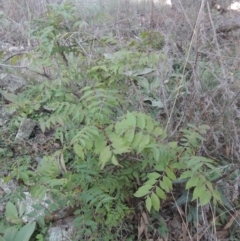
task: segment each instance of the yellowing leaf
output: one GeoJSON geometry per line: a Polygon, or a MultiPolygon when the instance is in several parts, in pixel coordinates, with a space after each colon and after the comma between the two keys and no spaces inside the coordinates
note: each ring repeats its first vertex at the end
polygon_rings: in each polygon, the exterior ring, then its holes
{"type": "Polygon", "coordinates": [[[151,198],[151,200],[153,208],[157,211],[159,211],[160,207],[160,201],[158,197],[155,193],[152,193],[151,198]]]}
{"type": "Polygon", "coordinates": [[[59,165],[63,173],[66,173],[67,171],[64,158],[63,154],[62,153],[59,161],[59,165]]]}
{"type": "Polygon", "coordinates": [[[152,207],[152,202],[150,197],[149,196],[146,198],[145,205],[146,203],[146,207],[148,211],[149,212],[150,212],[152,207]]]}
{"type": "Polygon", "coordinates": [[[14,55],[16,56],[12,57],[10,61],[12,65],[14,65],[23,57],[18,56],[20,55],[14,55]]]}

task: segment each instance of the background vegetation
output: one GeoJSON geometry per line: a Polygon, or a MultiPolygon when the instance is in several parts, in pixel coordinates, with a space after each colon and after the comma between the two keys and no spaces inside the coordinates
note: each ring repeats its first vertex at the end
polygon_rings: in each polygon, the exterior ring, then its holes
{"type": "Polygon", "coordinates": [[[62,2],[10,1],[2,2],[0,37],[2,42],[0,69],[2,73],[13,74],[26,80],[28,84],[11,94],[2,87],[1,94],[1,109],[11,111],[11,118],[1,124],[0,148],[1,174],[3,182],[16,181],[14,192],[2,194],[1,240],[46,240],[47,228],[66,217],[73,216],[76,228],[73,240],[239,240],[239,132],[240,103],[239,66],[239,28],[222,31],[224,22],[237,18],[239,12],[227,8],[232,3],[207,1],[181,1],[170,6],[160,1],[120,1],[66,1],[62,2]],[[26,192],[46,204],[33,205],[34,211],[28,214],[34,221],[27,223],[22,219],[25,212],[18,203],[26,198],[26,192]],[[15,138],[21,124],[26,119],[36,120],[36,125],[29,139],[19,142],[15,138]],[[61,211],[65,211],[64,218],[55,217],[61,211]],[[9,46],[17,47],[14,52],[9,46]]]}

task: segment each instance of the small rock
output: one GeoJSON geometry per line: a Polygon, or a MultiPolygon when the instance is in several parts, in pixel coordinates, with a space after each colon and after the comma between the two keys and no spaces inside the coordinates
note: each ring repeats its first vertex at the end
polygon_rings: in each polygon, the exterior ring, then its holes
{"type": "Polygon", "coordinates": [[[32,198],[30,193],[28,192],[24,192],[26,198],[25,199],[18,202],[18,208],[21,209],[25,208],[25,211],[23,216],[21,217],[24,223],[26,223],[36,221],[39,216],[44,216],[44,208],[48,208],[48,206],[44,201],[48,199],[49,199],[46,194],[41,202],[37,199],[34,199],[32,198]],[[43,208],[42,210],[35,210],[32,206],[40,203],[43,208]],[[29,214],[34,211],[37,213],[34,217],[29,217],[28,214],[29,214]]]}
{"type": "Polygon", "coordinates": [[[8,109],[7,107],[2,107],[0,110],[0,126],[4,126],[4,124],[8,121],[12,114],[13,115],[15,112],[15,110],[8,109]]]}
{"type": "Polygon", "coordinates": [[[48,241],[60,241],[58,240],[64,241],[68,241],[73,239],[75,234],[76,229],[74,228],[73,223],[73,218],[69,218],[65,220],[64,219],[62,224],[58,224],[57,226],[51,227],[48,230],[48,238],[45,239],[48,241]]]}
{"type": "Polygon", "coordinates": [[[10,182],[5,183],[4,180],[5,179],[0,179],[0,187],[4,193],[9,194],[16,189],[16,183],[12,180],[8,181],[10,182]]]}
{"type": "Polygon", "coordinates": [[[31,120],[26,118],[27,119],[23,119],[21,123],[17,134],[15,138],[15,142],[27,141],[29,138],[36,124],[36,121],[31,120]]]}
{"type": "Polygon", "coordinates": [[[13,93],[17,92],[20,88],[26,85],[28,83],[25,80],[18,76],[16,76],[12,74],[1,74],[0,77],[0,87],[12,93],[13,93]]]}

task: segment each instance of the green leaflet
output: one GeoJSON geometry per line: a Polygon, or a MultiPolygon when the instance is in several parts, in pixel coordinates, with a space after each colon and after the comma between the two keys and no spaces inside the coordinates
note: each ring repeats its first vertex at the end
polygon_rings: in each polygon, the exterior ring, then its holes
{"type": "Polygon", "coordinates": [[[115,131],[118,136],[122,135],[123,133],[131,127],[134,127],[130,125],[132,124],[128,122],[129,121],[125,119],[120,122],[117,122],[115,126],[115,131]]]}
{"type": "Polygon", "coordinates": [[[129,144],[131,144],[135,136],[135,129],[131,129],[126,132],[125,133],[124,138],[122,139],[127,140],[125,141],[129,144]]]}
{"type": "Polygon", "coordinates": [[[161,180],[165,183],[163,184],[167,184],[166,185],[169,189],[170,191],[172,188],[172,182],[167,176],[163,176],[163,180],[161,180]]]}
{"type": "Polygon", "coordinates": [[[6,206],[6,210],[5,214],[7,219],[11,222],[15,224],[19,224],[23,222],[22,221],[20,217],[18,216],[18,212],[16,207],[13,203],[9,202],[8,202],[6,206]]]}
{"type": "Polygon", "coordinates": [[[13,241],[17,234],[18,230],[16,227],[11,227],[7,229],[4,233],[4,235],[2,239],[0,239],[0,241],[13,241]]]}
{"type": "Polygon", "coordinates": [[[150,197],[148,195],[145,201],[146,207],[149,213],[151,211],[152,205],[152,201],[150,197]]]}
{"type": "Polygon", "coordinates": [[[137,121],[136,126],[142,130],[144,129],[146,124],[146,120],[144,114],[140,113],[139,113],[137,117],[137,121]]]}
{"type": "Polygon", "coordinates": [[[199,162],[197,163],[196,163],[192,169],[192,171],[193,173],[201,169],[199,168],[202,168],[203,164],[204,163],[199,162]]]}
{"type": "Polygon", "coordinates": [[[142,197],[148,194],[150,189],[152,189],[152,186],[150,185],[145,185],[141,187],[140,187],[137,192],[135,192],[134,196],[137,197],[142,197]]]}
{"type": "Polygon", "coordinates": [[[150,136],[148,135],[143,135],[141,140],[138,144],[138,148],[137,149],[139,154],[149,143],[150,141],[150,136]]]}
{"type": "Polygon", "coordinates": [[[136,118],[133,113],[129,112],[128,112],[126,117],[128,118],[126,119],[130,126],[134,128],[136,127],[136,120],[137,122],[136,118]]]}
{"type": "Polygon", "coordinates": [[[31,187],[30,191],[32,198],[40,200],[42,200],[47,192],[47,187],[44,187],[46,186],[40,184],[36,184],[36,185],[31,187]]]}
{"type": "Polygon", "coordinates": [[[46,181],[45,183],[49,185],[50,187],[61,186],[66,184],[67,180],[63,178],[59,179],[51,179],[46,181]]]}
{"type": "Polygon", "coordinates": [[[192,201],[198,198],[199,198],[207,193],[207,189],[206,189],[205,185],[199,184],[201,185],[199,185],[194,188],[192,201]]]}
{"type": "Polygon", "coordinates": [[[112,155],[112,152],[110,150],[110,146],[105,146],[107,147],[103,148],[100,154],[99,159],[99,164],[100,162],[102,169],[105,165],[110,159],[112,155]]]}
{"type": "Polygon", "coordinates": [[[157,195],[153,192],[152,192],[151,196],[151,200],[153,208],[157,211],[159,211],[160,207],[160,201],[157,195]]]}
{"type": "Polygon", "coordinates": [[[183,172],[180,177],[179,179],[184,179],[190,177],[194,174],[192,171],[188,170],[184,172],[183,172]]]}
{"type": "Polygon", "coordinates": [[[196,186],[200,183],[200,179],[198,175],[196,176],[194,176],[189,179],[186,184],[186,187],[184,188],[188,189],[192,187],[196,186]]]}
{"type": "Polygon", "coordinates": [[[94,147],[95,145],[94,152],[96,154],[100,154],[100,153],[105,146],[106,148],[107,142],[104,136],[103,135],[99,135],[101,136],[96,137],[94,141],[94,147]]]}
{"type": "Polygon", "coordinates": [[[147,123],[146,124],[146,130],[149,132],[147,133],[152,133],[154,128],[154,124],[152,119],[148,116],[146,118],[147,123]]]}
{"type": "Polygon", "coordinates": [[[200,205],[204,206],[205,205],[209,203],[212,198],[212,194],[209,192],[205,192],[204,195],[200,196],[200,205]]]}
{"type": "Polygon", "coordinates": [[[143,137],[143,133],[142,132],[138,132],[135,136],[133,142],[131,143],[131,147],[134,149],[136,149],[141,141],[143,137]]]}
{"type": "Polygon", "coordinates": [[[111,161],[114,165],[120,165],[115,155],[113,155],[111,161]]]}
{"type": "Polygon", "coordinates": [[[147,174],[147,177],[150,179],[157,179],[162,175],[158,174],[160,173],[155,172],[147,174]]]}
{"type": "Polygon", "coordinates": [[[212,183],[208,181],[203,180],[203,182],[212,193],[214,190],[212,183]]]}
{"type": "MultiPolygon", "coordinates": [[[[160,158],[160,152],[159,148],[155,147],[153,149],[153,155],[156,162],[159,162],[160,158]]],[[[162,171],[165,169],[161,170],[162,171]]]]}
{"type": "Polygon", "coordinates": [[[158,197],[164,200],[166,200],[166,196],[164,191],[157,186],[156,187],[156,193],[158,197]]]}
{"type": "Polygon", "coordinates": [[[166,183],[162,181],[160,181],[160,187],[167,192],[171,191],[170,190],[167,184],[168,183],[166,183]]]}
{"type": "Polygon", "coordinates": [[[19,175],[19,179],[23,180],[23,181],[27,186],[29,183],[29,179],[30,181],[28,173],[24,172],[20,172],[19,175]]]}
{"type": "Polygon", "coordinates": [[[24,226],[20,229],[16,235],[15,239],[12,241],[20,241],[18,240],[25,241],[29,241],[30,239],[30,238],[35,230],[36,226],[36,224],[34,221],[33,223],[29,223],[24,226]]]}
{"type": "Polygon", "coordinates": [[[155,179],[150,179],[143,184],[145,185],[156,185],[154,184],[158,181],[155,179]]]}
{"type": "Polygon", "coordinates": [[[165,165],[163,163],[159,163],[161,164],[158,164],[155,166],[155,170],[161,172],[162,170],[162,173],[165,169],[165,165]]]}
{"type": "Polygon", "coordinates": [[[174,173],[167,167],[166,166],[165,171],[168,177],[172,180],[176,180],[176,177],[174,173]]]}
{"type": "Polygon", "coordinates": [[[74,144],[73,148],[76,154],[82,159],[84,159],[84,154],[83,149],[80,145],[76,143],[77,144],[74,144]]]}
{"type": "Polygon", "coordinates": [[[122,138],[118,136],[113,134],[114,135],[109,136],[109,138],[112,144],[112,147],[115,149],[119,149],[123,148],[130,149],[127,142],[122,138]]]}
{"type": "Polygon", "coordinates": [[[155,136],[161,138],[161,139],[165,139],[167,135],[161,127],[156,127],[153,132],[155,136]]]}

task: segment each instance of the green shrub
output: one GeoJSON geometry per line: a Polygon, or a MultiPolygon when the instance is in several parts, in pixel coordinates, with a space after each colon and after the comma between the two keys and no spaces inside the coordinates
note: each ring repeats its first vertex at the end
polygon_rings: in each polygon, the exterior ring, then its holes
{"type": "MultiPolygon", "coordinates": [[[[59,9],[50,11],[46,19],[38,23],[38,27],[34,33],[40,44],[37,51],[32,57],[35,61],[33,66],[37,69],[44,67],[51,67],[53,58],[58,66],[51,69],[59,72],[53,80],[47,80],[35,85],[30,85],[20,94],[12,100],[12,105],[16,112],[16,119],[23,116],[37,120],[43,133],[53,132],[53,141],[60,143],[61,148],[57,150],[51,149],[44,156],[35,171],[31,170],[28,163],[22,163],[16,167],[11,175],[24,183],[34,198],[42,199],[46,193],[51,194],[53,200],[50,204],[49,212],[63,208],[67,205],[76,207],[76,223],[79,230],[79,236],[92,237],[92,239],[119,240],[122,231],[131,233],[126,227],[126,223],[137,223],[128,216],[134,216],[135,210],[143,208],[140,200],[144,200],[146,208],[149,213],[159,211],[162,203],[173,190],[176,185],[181,185],[192,194],[192,201],[197,200],[200,206],[213,202],[214,206],[221,201],[219,193],[215,190],[212,182],[213,178],[220,175],[212,160],[196,154],[200,149],[208,127],[204,125],[197,127],[191,125],[180,133],[182,139],[174,141],[168,141],[168,135],[159,121],[154,120],[149,114],[138,111],[126,99],[130,97],[126,90],[133,84],[137,86],[143,86],[151,80],[151,74],[161,59],[159,53],[146,53],[140,52],[127,43],[125,47],[114,53],[98,56],[87,65],[86,56],[81,54],[81,50],[79,46],[72,47],[62,41],[64,36],[71,36],[71,32],[61,24],[67,20],[70,30],[77,25],[73,18],[75,9],[66,4],[59,9]]],[[[154,43],[154,48],[161,49],[162,39],[160,43],[154,43]]],[[[148,35],[144,36],[145,41],[148,45],[148,35]]],[[[91,47],[91,43],[87,43],[86,49],[91,47]]],[[[78,42],[73,37],[70,42],[78,42]]],[[[5,93],[6,99],[9,94],[5,93]]]]}

